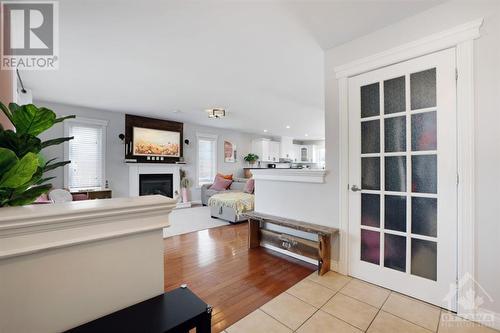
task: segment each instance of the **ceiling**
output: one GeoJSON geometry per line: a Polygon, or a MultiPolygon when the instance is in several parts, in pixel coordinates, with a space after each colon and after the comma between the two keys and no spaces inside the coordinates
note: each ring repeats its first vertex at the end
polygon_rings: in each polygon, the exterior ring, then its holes
{"type": "MultiPolygon", "coordinates": [[[[324,138],[324,50],[336,46],[429,8],[439,2],[422,0],[414,1],[290,1],[283,0],[225,1],[95,0],[91,1],[60,0],[60,62],[58,71],[28,71],[21,73],[27,87],[32,89],[35,100],[56,102],[232,129],[279,136],[291,136],[298,140],[324,138]],[[213,107],[225,108],[228,115],[223,119],[208,119],[204,110],[213,107]]],[[[61,114],[65,110],[54,110],[61,114]]]]}

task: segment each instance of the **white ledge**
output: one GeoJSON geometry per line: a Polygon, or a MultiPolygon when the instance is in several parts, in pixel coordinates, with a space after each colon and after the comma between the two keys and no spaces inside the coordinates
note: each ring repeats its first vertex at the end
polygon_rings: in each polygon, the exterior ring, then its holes
{"type": "Polygon", "coordinates": [[[157,195],[138,197],[80,201],[56,204],[34,205],[19,207],[10,207],[0,208],[0,259],[33,253],[45,250],[128,235],[160,229],[168,226],[168,215],[176,205],[176,200],[157,195]]]}
{"type": "Polygon", "coordinates": [[[327,172],[326,170],[316,169],[252,169],[253,178],[256,180],[275,181],[297,182],[314,183],[324,183],[327,172]]]}

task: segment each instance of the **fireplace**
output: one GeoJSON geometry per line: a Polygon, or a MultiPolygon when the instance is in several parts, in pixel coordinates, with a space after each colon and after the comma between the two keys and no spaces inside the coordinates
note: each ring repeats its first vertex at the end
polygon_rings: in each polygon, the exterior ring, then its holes
{"type": "Polygon", "coordinates": [[[158,194],[173,198],[173,174],[139,174],[139,196],[148,195],[153,195],[158,194]]]}

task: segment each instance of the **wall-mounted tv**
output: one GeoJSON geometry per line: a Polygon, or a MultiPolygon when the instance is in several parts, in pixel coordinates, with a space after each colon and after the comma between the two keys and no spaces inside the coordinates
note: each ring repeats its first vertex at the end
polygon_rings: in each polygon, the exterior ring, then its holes
{"type": "Polygon", "coordinates": [[[172,163],[180,161],[183,156],[183,124],[178,122],[143,117],[130,115],[126,115],[125,122],[125,144],[126,149],[125,158],[129,161],[156,163],[172,163]]]}

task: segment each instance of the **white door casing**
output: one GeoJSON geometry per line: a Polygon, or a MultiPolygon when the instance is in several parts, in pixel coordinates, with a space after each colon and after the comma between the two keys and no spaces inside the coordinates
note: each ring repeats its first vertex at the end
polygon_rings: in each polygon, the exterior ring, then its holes
{"type": "MultiPolygon", "coordinates": [[[[457,181],[455,48],[403,62],[366,73],[348,79],[349,103],[349,184],[358,186],[362,191],[349,191],[349,228],[348,232],[349,248],[349,274],[368,281],[452,310],[456,310],[455,294],[449,297],[450,284],[455,282],[457,274],[457,181]],[[412,109],[410,74],[431,71],[436,68],[436,106],[412,109]],[[436,234],[421,231],[412,232],[412,202],[435,202],[437,200],[437,215],[436,234]],[[404,82],[404,110],[384,115],[384,82],[396,78],[404,82]],[[428,138],[420,137],[423,147],[412,147],[412,121],[429,124],[435,115],[437,127],[437,148],[425,148],[428,138]],[[426,181],[425,175],[421,175],[412,181],[412,159],[416,165],[431,165],[436,158],[437,182],[435,193],[415,188],[417,181],[426,181]],[[361,87],[378,83],[379,115],[368,115],[361,120],[361,87]],[[361,188],[361,161],[362,155],[367,166],[369,160],[380,169],[371,175],[379,174],[379,189],[361,188]],[[361,129],[363,122],[366,130],[378,128],[379,148],[377,152],[369,151],[361,154],[361,129]],[[367,202],[379,200],[379,225],[374,221],[361,225],[361,196],[367,202]],[[406,186],[396,190],[386,191],[385,173],[386,159],[388,164],[404,171],[397,186],[406,186]],[[391,144],[391,149],[385,151],[384,129],[386,121],[388,128],[398,128],[395,124],[399,124],[399,138],[403,139],[391,144]],[[402,207],[406,210],[404,223],[386,230],[384,221],[386,214],[389,221],[396,220],[393,216],[398,210],[391,207],[402,207]],[[366,249],[367,245],[373,243],[378,237],[378,257],[366,249]],[[429,267],[433,266],[433,246],[435,246],[435,270],[429,267]],[[407,146],[394,150],[394,145],[407,146]],[[406,128],[406,134],[401,133],[402,127],[406,128]],[[371,253],[362,260],[361,255],[371,253]],[[387,213],[385,209],[386,199],[388,207],[387,213]],[[360,240],[362,232],[365,241],[360,240]]],[[[388,182],[398,178],[388,171],[388,182]]],[[[365,140],[372,148],[376,146],[369,140],[365,140]]],[[[372,250],[377,248],[377,244],[372,244],[372,250]]],[[[429,135],[424,131],[419,135],[429,135]]],[[[416,169],[415,174],[421,172],[416,169]]]]}

